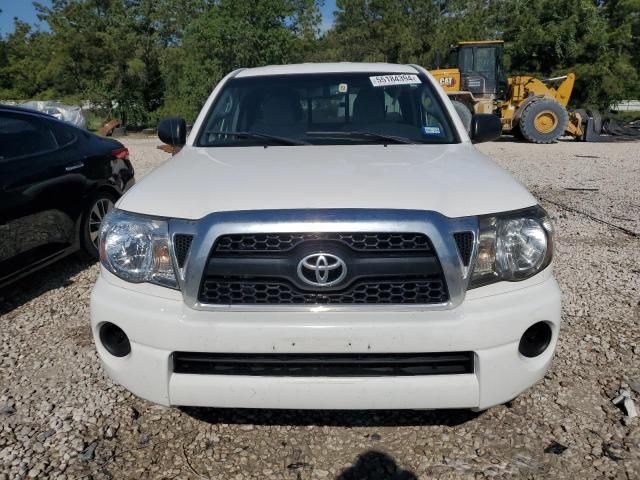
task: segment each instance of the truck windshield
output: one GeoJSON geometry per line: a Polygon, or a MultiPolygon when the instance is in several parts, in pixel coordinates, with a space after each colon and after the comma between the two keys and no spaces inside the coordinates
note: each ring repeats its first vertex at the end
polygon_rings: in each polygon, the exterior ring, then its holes
{"type": "Polygon", "coordinates": [[[196,141],[196,146],[217,147],[266,145],[389,144],[454,143],[458,141],[443,105],[427,78],[422,75],[401,73],[374,73],[305,74],[235,78],[228,81],[207,114],[196,141]]]}

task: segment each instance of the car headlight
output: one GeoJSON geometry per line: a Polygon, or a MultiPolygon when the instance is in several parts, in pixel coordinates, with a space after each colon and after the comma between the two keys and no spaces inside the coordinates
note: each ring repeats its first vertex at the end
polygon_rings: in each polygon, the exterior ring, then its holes
{"type": "Polygon", "coordinates": [[[134,283],[148,282],[177,289],[177,281],[170,252],[168,228],[167,221],[126,212],[115,208],[106,217],[101,228],[100,237],[100,262],[109,271],[123,280],[134,283]]]}
{"type": "Polygon", "coordinates": [[[469,289],[500,281],[519,281],[531,277],[548,266],[552,260],[553,250],[553,233],[551,224],[545,211],[538,206],[532,208],[500,214],[479,217],[479,233],[477,253],[469,289]]]}

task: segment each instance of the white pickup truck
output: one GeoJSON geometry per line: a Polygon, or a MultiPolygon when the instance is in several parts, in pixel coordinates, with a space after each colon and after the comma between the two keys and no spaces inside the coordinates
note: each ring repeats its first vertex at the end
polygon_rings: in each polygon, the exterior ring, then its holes
{"type": "Polygon", "coordinates": [[[233,71],[216,86],[187,137],[185,121],[171,117],[160,123],[159,137],[181,151],[131,189],[102,224],[100,244],[101,274],[92,293],[91,320],[97,350],[107,372],[116,381],[143,398],[165,405],[253,408],[382,409],[486,408],[509,401],[543,377],[551,362],[560,329],[560,292],[551,270],[553,236],[548,217],[530,193],[471,144],[499,136],[500,120],[492,115],[474,115],[468,134],[443,91],[423,68],[412,65],[339,63],[271,66],[233,71]]]}

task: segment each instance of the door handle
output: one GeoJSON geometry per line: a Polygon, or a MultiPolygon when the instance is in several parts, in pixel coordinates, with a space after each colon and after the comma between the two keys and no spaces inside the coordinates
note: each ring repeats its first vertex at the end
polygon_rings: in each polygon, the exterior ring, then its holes
{"type": "Polygon", "coordinates": [[[65,169],[67,171],[72,171],[83,167],[84,166],[84,162],[80,161],[79,162],[66,166],[65,169]]]}

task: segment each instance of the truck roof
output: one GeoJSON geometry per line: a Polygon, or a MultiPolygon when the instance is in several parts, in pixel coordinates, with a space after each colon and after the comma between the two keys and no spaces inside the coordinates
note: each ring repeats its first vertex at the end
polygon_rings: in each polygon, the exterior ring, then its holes
{"type": "Polygon", "coordinates": [[[237,74],[236,78],[273,75],[304,74],[329,73],[373,72],[378,73],[406,73],[415,74],[419,72],[415,67],[408,65],[384,63],[366,63],[344,62],[337,62],[335,63],[309,63],[282,65],[273,65],[261,67],[244,69],[237,74]]]}

